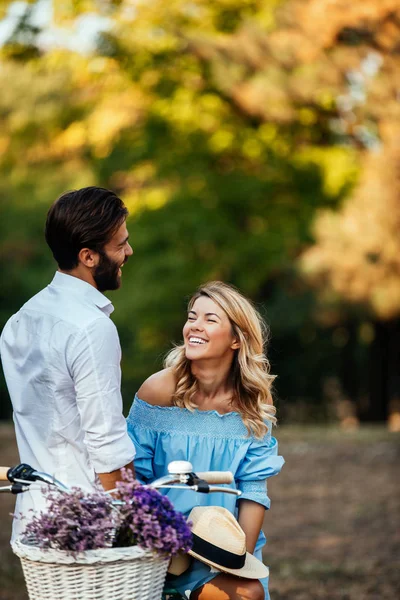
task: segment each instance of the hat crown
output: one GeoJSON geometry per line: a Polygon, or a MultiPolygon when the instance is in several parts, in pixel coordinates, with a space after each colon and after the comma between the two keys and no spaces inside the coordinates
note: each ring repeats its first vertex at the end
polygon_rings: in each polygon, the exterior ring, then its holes
{"type": "Polygon", "coordinates": [[[224,507],[195,507],[190,514],[190,519],[192,522],[192,533],[204,540],[210,543],[234,554],[241,556],[246,553],[246,537],[244,532],[233,515],[224,507]]]}

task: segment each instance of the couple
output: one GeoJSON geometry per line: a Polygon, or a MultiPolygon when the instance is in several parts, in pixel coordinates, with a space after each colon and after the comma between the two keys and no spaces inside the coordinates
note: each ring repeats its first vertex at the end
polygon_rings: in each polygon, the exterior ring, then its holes
{"type": "MultiPolygon", "coordinates": [[[[188,515],[195,504],[220,505],[234,513],[246,535],[247,550],[260,558],[265,539],[261,530],[265,509],[270,507],[264,480],[280,471],[283,461],[277,454],[277,444],[270,431],[275,419],[270,390],[273,378],[263,351],[263,322],[249,301],[233,288],[220,282],[209,283],[199,288],[189,303],[187,319],[183,329],[183,343],[168,354],[164,370],[151,376],[139,389],[126,423],[122,411],[119,337],[110,316],[114,308],[103,292],[120,288],[123,266],[132,254],[126,223],[127,209],[113,192],[96,186],[64,193],[50,208],[46,223],[46,240],[59,266],[52,283],[26,303],[7,323],[2,333],[0,349],[5,376],[13,406],[15,427],[20,459],[40,471],[51,473],[66,484],[92,489],[100,484],[106,489],[113,489],[123,467],[134,470],[139,481],[147,482],[165,474],[167,464],[172,460],[190,460],[196,471],[231,470],[242,494],[239,500],[227,494],[202,497],[189,493],[167,492],[177,509],[188,515]]],[[[192,600],[261,600],[268,597],[267,581],[252,580],[218,572],[194,559],[189,569],[174,580],[173,587],[192,600]]],[[[43,509],[42,496],[28,492],[18,497],[16,512],[28,516],[30,508],[43,509]]],[[[13,537],[21,532],[20,520],[14,520],[13,537]]]]}

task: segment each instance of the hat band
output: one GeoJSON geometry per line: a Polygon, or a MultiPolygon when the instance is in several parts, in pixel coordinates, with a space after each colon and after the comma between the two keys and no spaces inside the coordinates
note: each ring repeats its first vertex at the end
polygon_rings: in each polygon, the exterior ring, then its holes
{"type": "Polygon", "coordinates": [[[193,539],[193,544],[192,551],[206,559],[225,568],[238,569],[242,568],[245,564],[246,556],[246,552],[242,555],[238,555],[223,549],[207,541],[192,533],[193,539]]]}

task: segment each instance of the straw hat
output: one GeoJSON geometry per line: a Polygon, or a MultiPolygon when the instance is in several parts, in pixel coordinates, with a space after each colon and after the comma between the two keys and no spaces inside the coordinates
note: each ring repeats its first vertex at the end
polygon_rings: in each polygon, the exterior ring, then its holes
{"type": "Polygon", "coordinates": [[[259,579],[269,576],[269,569],[262,562],[246,551],[246,540],[244,532],[235,518],[228,510],[222,507],[213,506],[209,507],[194,507],[187,519],[192,522],[193,546],[190,555],[220,571],[246,578],[259,579]]]}

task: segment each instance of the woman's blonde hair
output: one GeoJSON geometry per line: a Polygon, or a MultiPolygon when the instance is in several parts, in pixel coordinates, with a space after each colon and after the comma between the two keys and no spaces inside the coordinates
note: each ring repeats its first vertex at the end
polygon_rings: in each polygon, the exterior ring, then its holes
{"type": "MultiPolygon", "coordinates": [[[[275,376],[270,374],[270,365],[264,353],[264,349],[268,336],[267,326],[251,302],[232,286],[219,281],[213,281],[202,285],[191,298],[187,310],[191,310],[196,300],[202,296],[208,297],[224,310],[228,317],[232,327],[233,334],[241,345],[235,352],[230,374],[232,386],[234,391],[232,401],[240,414],[249,432],[259,438],[267,432],[266,420],[276,425],[276,410],[273,405],[271,390],[275,376]]],[[[166,356],[164,366],[171,369],[175,376],[177,383],[173,399],[174,405],[191,410],[196,407],[193,399],[198,389],[198,383],[191,371],[190,361],[186,357],[184,344],[172,349],[166,356]]]]}

